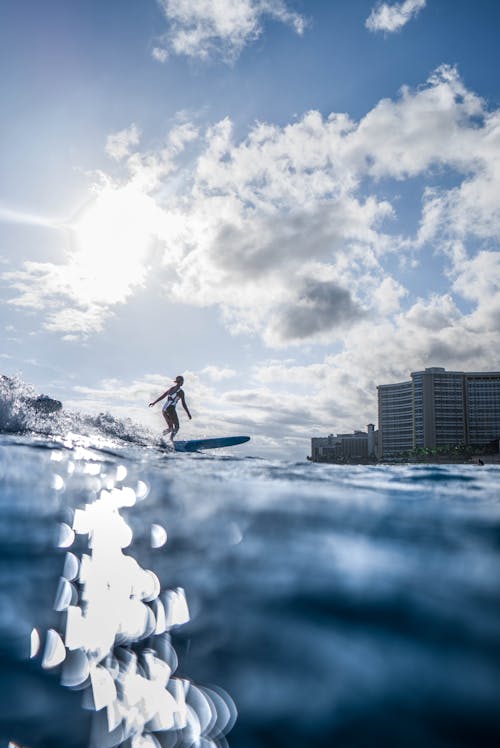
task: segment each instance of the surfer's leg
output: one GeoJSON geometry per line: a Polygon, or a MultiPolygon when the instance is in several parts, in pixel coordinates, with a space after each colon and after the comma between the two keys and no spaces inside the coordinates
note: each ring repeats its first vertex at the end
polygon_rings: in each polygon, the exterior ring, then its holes
{"type": "Polygon", "coordinates": [[[171,422],[171,439],[173,440],[174,436],[176,435],[179,429],[179,422],[177,414],[175,410],[175,408],[170,408],[169,418],[171,422]]]}
{"type": "Polygon", "coordinates": [[[173,425],[172,422],[169,411],[170,409],[171,408],[167,408],[162,410],[162,414],[164,418],[168,428],[163,431],[163,434],[166,434],[171,433],[173,425]]]}

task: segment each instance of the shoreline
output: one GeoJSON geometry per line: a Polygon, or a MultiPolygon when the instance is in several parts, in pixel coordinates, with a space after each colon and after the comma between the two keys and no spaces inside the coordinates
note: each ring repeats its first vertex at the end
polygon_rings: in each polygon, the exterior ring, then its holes
{"type": "Polygon", "coordinates": [[[311,457],[307,457],[308,462],[315,464],[329,465],[362,465],[366,466],[389,465],[414,465],[418,464],[441,465],[475,465],[480,467],[493,464],[500,464],[500,454],[498,455],[488,455],[465,458],[437,457],[415,458],[399,458],[375,460],[358,460],[332,461],[326,461],[312,460],[311,457]]]}

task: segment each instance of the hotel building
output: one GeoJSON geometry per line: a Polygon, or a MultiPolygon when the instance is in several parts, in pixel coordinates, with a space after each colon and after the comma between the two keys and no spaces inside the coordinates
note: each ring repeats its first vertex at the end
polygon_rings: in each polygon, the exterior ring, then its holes
{"type": "Polygon", "coordinates": [[[347,462],[351,463],[366,462],[376,459],[376,446],[377,434],[373,424],[369,424],[367,428],[367,432],[358,431],[348,434],[340,434],[336,435],[332,434],[327,437],[311,438],[311,456],[309,459],[314,462],[326,462],[330,463],[347,462]]]}
{"type": "Polygon", "coordinates": [[[451,447],[457,445],[484,446],[500,436],[500,372],[452,372],[440,367],[433,367],[411,374],[411,381],[378,386],[379,444],[378,457],[386,457],[417,448],[451,447]]]}

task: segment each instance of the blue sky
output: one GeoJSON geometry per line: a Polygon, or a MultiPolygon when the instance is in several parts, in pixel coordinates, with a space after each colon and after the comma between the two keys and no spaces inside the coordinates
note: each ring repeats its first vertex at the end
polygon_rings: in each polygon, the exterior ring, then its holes
{"type": "Polygon", "coordinates": [[[352,430],[376,421],[376,384],[407,379],[410,371],[434,365],[463,370],[499,370],[500,96],[499,5],[491,0],[409,0],[379,3],[368,0],[111,0],[80,3],[20,1],[0,6],[1,139],[0,144],[0,295],[1,370],[62,399],[70,407],[125,415],[160,430],[161,414],[145,407],[178,373],[184,373],[193,422],[182,422],[183,436],[251,433],[256,454],[304,458],[311,436],[352,430]]]}

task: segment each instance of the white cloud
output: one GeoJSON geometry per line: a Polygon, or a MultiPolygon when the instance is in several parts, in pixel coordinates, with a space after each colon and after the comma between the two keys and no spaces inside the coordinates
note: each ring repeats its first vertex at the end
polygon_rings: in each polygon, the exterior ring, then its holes
{"type": "Polygon", "coordinates": [[[23,269],[18,271],[8,271],[1,276],[13,290],[19,294],[10,300],[11,304],[18,307],[39,310],[49,309],[53,306],[57,306],[61,301],[61,297],[70,297],[71,295],[64,281],[60,266],[50,263],[41,263],[28,261],[24,263],[23,269]]]}
{"type": "Polygon", "coordinates": [[[70,266],[60,266],[50,263],[25,262],[21,270],[5,272],[2,277],[17,294],[8,301],[13,306],[38,312],[43,322],[42,326],[47,330],[63,334],[66,339],[89,336],[102,331],[105,321],[112,312],[111,305],[101,298],[96,300],[80,297],[80,291],[85,288],[89,289],[91,295],[98,296],[92,292],[93,278],[85,278],[74,274],[74,269],[70,266]]]}
{"type": "Polygon", "coordinates": [[[397,32],[402,28],[411,20],[419,14],[422,9],[426,6],[426,0],[405,0],[402,2],[390,4],[385,2],[379,3],[374,7],[364,25],[371,31],[383,31],[389,33],[397,32]]]}
{"type": "Polygon", "coordinates": [[[217,55],[228,61],[236,59],[245,46],[259,37],[262,32],[262,21],[266,16],[293,27],[297,34],[302,34],[306,24],[304,17],[290,10],[284,0],[158,0],[169,25],[169,29],[163,40],[164,47],[157,46],[153,51],[154,58],[164,63],[170,53],[203,59],[217,55]]]}
{"type": "Polygon", "coordinates": [[[454,67],[442,66],[429,79],[426,85],[414,91],[404,86],[398,100],[383,99],[361,120],[357,129],[345,139],[346,153],[353,167],[377,179],[387,178],[405,179],[427,172],[430,168],[452,167],[466,176],[485,167],[487,157],[496,154],[498,144],[492,141],[488,123],[489,117],[483,100],[465,87],[454,67]]]}
{"type": "MultiPolygon", "coordinates": [[[[225,325],[234,333],[254,333],[272,347],[324,345],[340,350],[329,364],[360,379],[359,402],[366,400],[373,381],[365,372],[375,370],[388,381],[441,356],[443,365],[477,358],[486,362],[499,347],[486,310],[496,309],[498,291],[492,283],[478,287],[482,268],[494,277],[500,214],[494,195],[500,194],[500,114],[465,87],[455,69],[443,66],[419,89],[404,88],[398,98],[382,100],[357,123],[344,114],[323,115],[313,111],[285,126],[257,122],[243,139],[236,139],[230,119],[224,119],[203,131],[185,119],[173,128],[159,148],[149,151],[131,151],[124,161],[126,172],[122,185],[107,179],[101,189],[103,211],[79,227],[87,250],[71,255],[66,266],[32,264],[4,277],[18,292],[12,303],[47,311],[45,325],[71,335],[98,330],[116,307],[146,283],[151,246],[162,265],[155,270],[169,300],[220,308],[225,325]],[[416,178],[424,185],[420,200],[412,206],[421,219],[415,235],[406,235],[397,215],[399,183],[416,178]],[[433,250],[437,271],[449,288],[437,291],[441,279],[427,279],[431,287],[416,300],[409,291],[415,264],[399,260],[433,250]],[[477,242],[491,242],[487,260],[477,252],[477,242]],[[475,280],[467,290],[464,267],[475,280]],[[465,299],[469,312],[460,311],[465,299]],[[119,266],[123,274],[112,273],[119,266]]],[[[215,371],[205,370],[204,377],[215,377],[215,371]]]]}
{"type": "Polygon", "coordinates": [[[218,366],[209,365],[202,369],[201,373],[207,376],[214,381],[218,382],[224,380],[232,378],[238,373],[234,369],[218,367],[218,366]]]}
{"type": "Polygon", "coordinates": [[[199,132],[198,128],[189,122],[182,122],[171,129],[168,135],[168,147],[169,151],[172,155],[176,155],[182,152],[188,144],[195,140],[198,136],[199,132]]]}
{"type": "Polygon", "coordinates": [[[388,180],[402,180],[454,170],[456,187],[445,189],[441,198],[457,202],[457,196],[466,195],[470,184],[475,184],[474,220],[468,229],[478,236],[492,230],[496,207],[491,202],[499,150],[494,136],[496,113],[489,113],[481,99],[466,89],[454,68],[442,67],[416,92],[405,87],[397,100],[383,100],[357,124],[341,114],[325,118],[313,111],[284,128],[258,123],[243,141],[235,142],[230,120],[224,120],[209,130],[195,166],[193,190],[177,204],[179,221],[189,227],[173,292],[181,299],[189,298],[193,303],[222,305],[227,323],[236,331],[259,331],[270,345],[299,342],[316,334],[322,341],[340,339],[358,317],[352,309],[394,314],[405,297],[405,288],[384,270],[381,260],[388,253],[422,245],[424,228],[426,241],[433,241],[445,227],[443,212],[434,214],[434,225],[423,226],[430,212],[424,210],[420,236],[411,238],[386,233],[398,219],[394,206],[378,196],[378,184],[384,180],[384,195],[388,196],[388,180]],[[338,290],[349,289],[342,314],[328,314],[325,306],[316,308],[303,289],[319,280],[338,290]]]}
{"type": "Polygon", "coordinates": [[[166,49],[159,47],[154,47],[152,50],[152,57],[160,63],[164,63],[168,60],[169,56],[168,52],[166,49]]]}
{"type": "Polygon", "coordinates": [[[107,137],[105,150],[108,155],[115,160],[119,161],[127,157],[130,153],[132,147],[138,145],[140,141],[141,133],[138,127],[134,123],[131,126],[116,133],[111,134],[107,137]]]}
{"type": "Polygon", "coordinates": [[[81,308],[69,306],[47,314],[46,320],[44,326],[46,330],[57,333],[61,333],[64,340],[76,340],[100,333],[103,329],[105,322],[112,313],[110,308],[102,305],[94,304],[88,304],[81,308]]]}
{"type": "Polygon", "coordinates": [[[455,266],[454,271],[455,277],[452,289],[473,304],[473,311],[469,317],[469,327],[477,334],[481,336],[485,331],[495,336],[500,328],[500,250],[483,250],[471,258],[463,260],[455,266]]]}
{"type": "Polygon", "coordinates": [[[1,278],[17,293],[8,300],[11,305],[43,312],[43,326],[50,331],[66,333],[71,336],[87,336],[101,331],[114,306],[125,302],[135,290],[143,286],[148,271],[147,258],[154,236],[160,232],[164,217],[153,200],[131,184],[120,188],[104,186],[68,229],[72,238],[72,248],[65,263],[60,264],[26,261],[20,269],[3,273],[1,278]]]}

